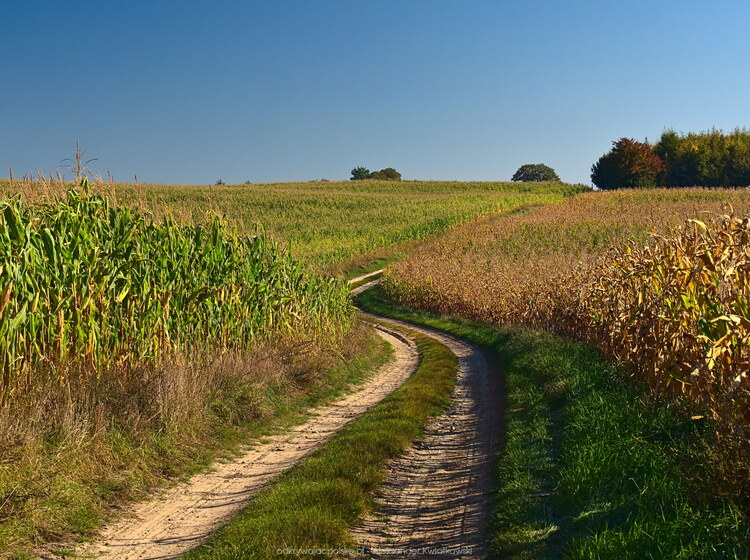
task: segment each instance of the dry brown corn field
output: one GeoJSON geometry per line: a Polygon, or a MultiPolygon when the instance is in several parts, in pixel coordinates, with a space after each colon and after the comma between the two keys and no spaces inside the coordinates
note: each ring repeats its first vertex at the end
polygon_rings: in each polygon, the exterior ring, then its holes
{"type": "Polygon", "coordinates": [[[420,247],[410,257],[392,266],[386,273],[385,289],[401,302],[440,313],[461,315],[496,324],[522,323],[591,341],[605,352],[629,364],[634,376],[650,384],[655,392],[682,393],[706,405],[724,425],[736,428],[750,424],[749,344],[750,340],[750,230],[750,191],[689,189],[589,193],[511,216],[498,216],[473,222],[420,247]]]}

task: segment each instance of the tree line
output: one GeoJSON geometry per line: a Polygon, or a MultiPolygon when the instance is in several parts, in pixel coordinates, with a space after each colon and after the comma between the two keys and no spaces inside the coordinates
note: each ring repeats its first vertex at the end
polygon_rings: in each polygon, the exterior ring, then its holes
{"type": "Polygon", "coordinates": [[[351,170],[351,180],[356,180],[375,179],[382,180],[401,181],[402,178],[400,173],[393,168],[386,168],[379,171],[372,172],[365,167],[359,166],[351,170]]]}
{"type": "Polygon", "coordinates": [[[706,132],[682,134],[667,129],[655,144],[624,138],[614,141],[612,149],[601,157],[592,167],[591,180],[599,189],[703,186],[707,187],[750,186],[750,130],[738,128],[728,134],[715,129],[706,132]]]}

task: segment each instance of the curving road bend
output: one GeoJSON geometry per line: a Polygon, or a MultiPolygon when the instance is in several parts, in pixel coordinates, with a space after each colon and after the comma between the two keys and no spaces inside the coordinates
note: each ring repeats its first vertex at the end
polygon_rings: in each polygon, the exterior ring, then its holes
{"type": "MultiPolygon", "coordinates": [[[[400,331],[386,325],[410,329],[434,338],[449,347],[459,358],[459,372],[450,407],[444,415],[430,419],[423,438],[389,464],[386,482],[377,496],[378,510],[353,528],[355,537],[369,558],[427,557],[431,558],[476,559],[487,557],[487,542],[484,529],[489,518],[488,493],[491,482],[492,463],[497,451],[502,417],[499,380],[487,358],[476,346],[441,332],[374,315],[362,314],[394,349],[395,359],[381,368],[363,386],[334,403],[314,410],[308,421],[286,433],[268,438],[229,462],[217,464],[213,471],[196,475],[186,482],[175,485],[148,502],[133,505],[120,520],[102,530],[99,538],[77,551],[77,555],[115,560],[164,560],[176,558],[199,545],[243,507],[255,494],[275,477],[326,442],[335,432],[379,402],[409,378],[417,368],[419,358],[415,343],[400,331]]],[[[376,278],[351,291],[354,296],[378,283],[376,278]]],[[[350,283],[360,282],[382,272],[378,271],[353,279],[350,283]]]]}
{"type": "Polygon", "coordinates": [[[94,542],[77,551],[77,555],[118,560],[164,560],[176,558],[199,545],[243,507],[255,494],[276,476],[325,443],[335,432],[379,402],[409,378],[416,369],[419,359],[415,343],[393,329],[377,326],[377,333],[395,349],[395,359],[382,367],[358,390],[329,405],[313,410],[310,420],[286,433],[270,437],[246,450],[242,455],[226,463],[218,463],[212,471],[193,476],[188,482],[177,484],[151,500],[133,505],[121,520],[105,528],[94,542]]]}

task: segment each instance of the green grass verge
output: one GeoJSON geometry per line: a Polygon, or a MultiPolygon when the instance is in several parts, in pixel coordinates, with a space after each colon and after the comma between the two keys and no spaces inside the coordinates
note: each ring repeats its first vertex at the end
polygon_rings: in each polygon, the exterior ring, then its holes
{"type": "Polygon", "coordinates": [[[710,499],[719,481],[712,478],[710,464],[710,428],[701,420],[690,420],[695,411],[685,401],[654,401],[645,388],[628,383],[623,371],[590,346],[537,331],[515,327],[499,329],[462,320],[435,316],[399,307],[387,300],[379,286],[354,300],[361,309],[438,328],[479,344],[498,357],[505,376],[507,405],[505,447],[497,462],[497,484],[493,510],[493,548],[504,559],[564,558],[569,559],[629,558],[636,559],[746,559],[750,550],[750,523],[733,500],[710,499]]]}
{"type": "MultiPolygon", "coordinates": [[[[220,530],[204,545],[185,556],[185,560],[278,558],[278,549],[337,549],[355,546],[349,528],[365,510],[373,506],[372,494],[383,481],[386,462],[400,453],[421,435],[428,418],[440,413],[447,406],[455,381],[458,365],[456,356],[443,345],[429,338],[417,336],[421,362],[416,372],[407,382],[372,409],[346,426],[316,452],[288,471],[262,492],[235,518],[220,530]]],[[[315,554],[297,553],[288,557],[315,558],[315,554]]]]}

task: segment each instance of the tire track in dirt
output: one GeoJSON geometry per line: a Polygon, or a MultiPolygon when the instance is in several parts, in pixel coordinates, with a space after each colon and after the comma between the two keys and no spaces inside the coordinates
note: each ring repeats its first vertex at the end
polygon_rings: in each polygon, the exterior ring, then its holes
{"type": "Polygon", "coordinates": [[[103,530],[96,541],[78,550],[77,554],[84,557],[94,556],[114,560],[163,560],[176,558],[199,545],[235,514],[262,488],[276,476],[325,443],[335,432],[379,402],[409,378],[417,368],[419,357],[415,343],[395,330],[376,325],[377,333],[395,349],[395,359],[382,367],[358,390],[329,405],[314,410],[309,420],[285,433],[265,438],[264,442],[252,446],[240,456],[228,462],[216,464],[213,471],[196,475],[187,482],[175,485],[154,499],[131,507],[124,518],[103,530]]]}
{"type": "MultiPolygon", "coordinates": [[[[387,323],[405,327],[429,336],[448,346],[459,358],[459,372],[450,407],[444,414],[429,421],[423,438],[389,464],[387,478],[376,499],[379,508],[354,528],[354,533],[360,547],[368,550],[370,558],[394,558],[417,557],[464,559],[488,558],[488,546],[485,528],[490,516],[489,495],[493,462],[498,451],[503,413],[499,376],[495,374],[496,367],[478,347],[439,331],[388,319],[387,323]]],[[[382,317],[364,314],[366,318],[384,321],[382,317]]]]}

